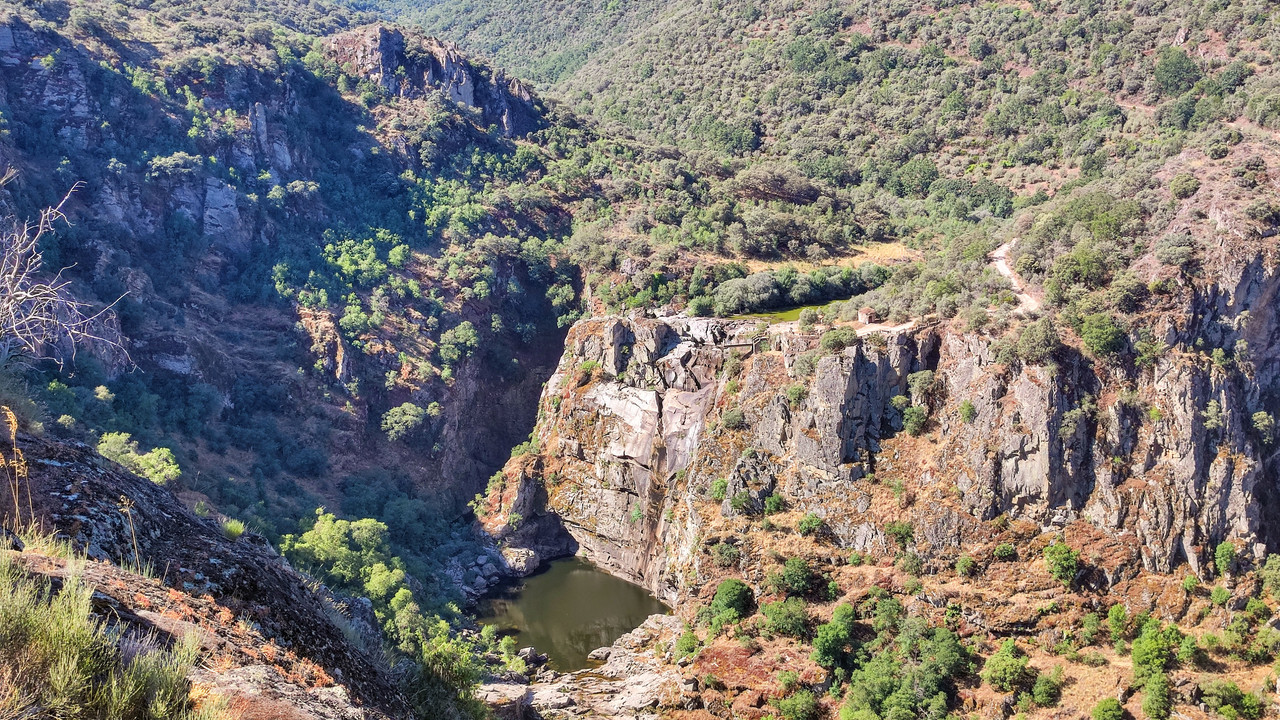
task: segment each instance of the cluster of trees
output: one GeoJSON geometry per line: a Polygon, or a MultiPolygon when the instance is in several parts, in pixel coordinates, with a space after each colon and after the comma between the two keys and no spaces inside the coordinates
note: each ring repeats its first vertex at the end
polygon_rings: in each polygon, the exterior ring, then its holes
{"type": "Polygon", "coordinates": [[[280,548],[290,560],[341,591],[369,598],[391,648],[397,653],[415,660],[414,671],[405,676],[406,692],[421,717],[434,716],[442,707],[461,706],[469,709],[477,718],[484,715],[483,706],[474,699],[474,688],[485,669],[479,654],[495,648],[479,647],[454,633],[448,617],[440,615],[448,608],[433,607],[429,600],[413,590],[404,561],[392,554],[388,526],[378,521],[367,518],[355,521],[344,520],[318,509],[314,524],[300,535],[285,535],[280,542],[280,548]]]}

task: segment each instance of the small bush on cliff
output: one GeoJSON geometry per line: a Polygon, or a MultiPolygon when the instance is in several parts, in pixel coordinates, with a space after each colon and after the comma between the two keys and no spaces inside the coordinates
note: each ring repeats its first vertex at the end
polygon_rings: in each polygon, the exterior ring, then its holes
{"type": "Polygon", "coordinates": [[[714,597],[709,607],[714,617],[728,616],[734,621],[747,617],[755,600],[752,591],[744,582],[736,578],[722,581],[717,587],[714,597]]]}
{"type": "Polygon", "coordinates": [[[1264,589],[1272,594],[1273,597],[1280,597],[1280,555],[1272,553],[1268,555],[1262,567],[1258,572],[1259,577],[1263,584],[1264,589]]]}
{"type": "Polygon", "coordinates": [[[808,513],[797,523],[797,530],[801,536],[806,536],[813,535],[821,530],[824,524],[822,518],[813,513],[808,513]]]}
{"type": "Polygon", "coordinates": [[[97,449],[100,454],[120,464],[132,472],[157,484],[164,485],[181,477],[181,470],[171,449],[161,447],[153,449],[145,453],[140,453],[137,441],[131,439],[130,433],[104,433],[98,444],[97,449]]]}
{"type": "Polygon", "coordinates": [[[1212,680],[1201,685],[1205,705],[1227,719],[1242,718],[1249,720],[1256,720],[1262,716],[1266,707],[1265,701],[1256,695],[1242,691],[1236,683],[1223,680],[1212,680]]]}
{"type": "Polygon", "coordinates": [[[912,524],[904,521],[891,521],[885,525],[885,532],[896,541],[901,548],[906,548],[912,541],[914,537],[914,529],[912,524]]]}
{"type": "Polygon", "coordinates": [[[1062,666],[1057,666],[1048,674],[1038,676],[1032,686],[1031,695],[1036,705],[1044,708],[1056,706],[1061,698],[1062,689],[1065,683],[1063,670],[1062,666]]]}
{"type": "Polygon", "coordinates": [[[382,416],[381,427],[390,441],[394,442],[409,437],[422,426],[427,417],[427,411],[412,403],[406,402],[398,406],[391,408],[382,416]]]}
{"type": "Polygon", "coordinates": [[[764,507],[764,511],[765,515],[770,515],[780,513],[785,511],[787,506],[786,500],[781,495],[773,494],[765,498],[764,507]]]}
{"type": "Polygon", "coordinates": [[[245,525],[242,521],[232,518],[223,521],[221,525],[221,529],[224,536],[228,539],[234,541],[239,539],[243,534],[245,530],[245,525]]]}
{"type": "Polygon", "coordinates": [[[855,330],[848,328],[837,328],[828,331],[821,336],[820,343],[821,349],[828,352],[838,352],[857,343],[857,334],[855,330]]]}
{"type": "Polygon", "coordinates": [[[1017,558],[1017,552],[1015,546],[1010,543],[1001,543],[993,550],[992,555],[994,559],[1003,562],[1011,561],[1017,558]]]}
{"type": "Polygon", "coordinates": [[[718,567],[725,568],[731,567],[737,564],[741,554],[738,548],[733,545],[722,542],[712,547],[711,552],[714,562],[718,567]]]}
{"type": "Polygon", "coordinates": [[[1063,542],[1055,542],[1045,548],[1044,555],[1049,571],[1052,576],[1065,584],[1069,585],[1073,582],[1079,567],[1080,553],[1072,549],[1063,542]]]}
{"type": "Polygon", "coordinates": [[[1274,417],[1270,414],[1263,411],[1255,412],[1251,417],[1251,421],[1255,430],[1259,435],[1264,445],[1271,445],[1274,441],[1276,423],[1274,417]]]}
{"type": "Polygon", "coordinates": [[[694,654],[700,646],[700,642],[697,636],[691,630],[687,630],[677,639],[674,650],[677,658],[683,658],[694,654]]]}
{"type": "Polygon", "coordinates": [[[928,411],[922,406],[915,405],[905,409],[902,414],[904,430],[910,435],[914,437],[919,435],[923,432],[928,420],[928,411]]]}
{"type": "Polygon", "coordinates": [[[1018,356],[1024,363],[1032,365],[1041,365],[1048,361],[1059,348],[1061,344],[1058,332],[1052,321],[1048,316],[1026,326],[1019,337],[1017,345],[1018,356]]]}
{"type": "Polygon", "coordinates": [[[818,576],[812,569],[806,560],[802,558],[794,557],[785,561],[783,569],[779,572],[770,574],[767,580],[767,584],[772,592],[780,594],[785,593],[795,595],[803,595],[808,593],[816,587],[818,576]]]}
{"type": "Polygon", "coordinates": [[[1144,686],[1144,696],[1142,704],[1143,713],[1150,720],[1167,720],[1170,716],[1173,707],[1171,685],[1167,674],[1161,673],[1149,678],[1144,686]]]}
{"type": "Polygon", "coordinates": [[[726,478],[719,478],[714,480],[711,486],[710,495],[715,501],[723,501],[727,494],[727,488],[728,482],[726,478]]]}
{"type": "Polygon", "coordinates": [[[968,400],[964,400],[960,405],[959,410],[961,420],[967,424],[971,424],[976,418],[977,412],[976,408],[972,402],[968,400]]]}
{"type": "Polygon", "coordinates": [[[816,720],[820,714],[820,709],[814,694],[808,690],[801,690],[791,695],[779,700],[775,704],[780,716],[785,720],[816,720]]]}
{"type": "Polygon", "coordinates": [[[1186,173],[1181,173],[1173,177],[1170,182],[1170,189],[1173,196],[1178,199],[1186,199],[1191,197],[1200,189],[1201,185],[1200,181],[1193,175],[1186,173]]]}
{"type": "Polygon", "coordinates": [[[801,598],[793,597],[781,601],[764,605],[761,609],[766,618],[766,629],[775,634],[789,637],[800,638],[807,636],[809,620],[805,602],[801,598]]]}
{"type": "Polygon", "coordinates": [[[1095,705],[1091,713],[1092,720],[1124,720],[1124,711],[1122,706],[1116,698],[1104,698],[1095,705]]]}
{"type": "Polygon", "coordinates": [[[1155,675],[1164,673],[1173,663],[1177,649],[1183,637],[1176,627],[1165,628],[1159,620],[1152,618],[1144,623],[1138,637],[1134,639],[1131,650],[1135,683],[1140,684],[1155,675]]]}
{"type": "Polygon", "coordinates": [[[976,562],[970,555],[963,555],[956,561],[955,570],[960,576],[971,577],[977,574],[978,567],[976,562]]]}
{"type": "Polygon", "coordinates": [[[1106,313],[1096,313],[1084,317],[1081,329],[1081,336],[1085,346],[1094,356],[1105,357],[1113,355],[1121,351],[1124,347],[1125,335],[1123,330],[1112,316],[1106,313]]]}
{"type": "Polygon", "coordinates": [[[1234,566],[1236,558],[1236,548],[1231,542],[1222,542],[1215,548],[1215,565],[1220,576],[1225,576],[1231,573],[1234,566]]]}
{"type": "Polygon", "coordinates": [[[730,430],[738,430],[746,427],[745,417],[741,409],[734,407],[726,410],[722,416],[721,423],[724,428],[730,430]]]}
{"type": "Polygon", "coordinates": [[[841,604],[834,609],[832,620],[817,627],[814,635],[812,660],[824,668],[847,667],[850,663],[854,628],[854,611],[851,605],[841,604]]]}
{"type": "Polygon", "coordinates": [[[1005,640],[1000,649],[987,660],[982,674],[984,679],[994,688],[1002,692],[1012,692],[1025,684],[1030,678],[1030,671],[1028,667],[1028,658],[1018,648],[1015,641],[1011,638],[1005,640]]]}

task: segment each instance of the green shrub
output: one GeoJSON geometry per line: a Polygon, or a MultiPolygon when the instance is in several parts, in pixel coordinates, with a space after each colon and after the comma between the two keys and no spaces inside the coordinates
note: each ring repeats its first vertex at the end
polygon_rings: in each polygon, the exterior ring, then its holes
{"type": "Polygon", "coordinates": [[[1101,357],[1111,356],[1124,348],[1125,333],[1112,316],[1106,313],[1095,313],[1084,317],[1081,332],[1081,336],[1085,346],[1092,354],[1101,357]]]}
{"type": "Polygon", "coordinates": [[[976,408],[972,402],[966,399],[959,405],[959,411],[962,422],[970,425],[976,418],[977,412],[976,408]]]}
{"type": "Polygon", "coordinates": [[[801,598],[792,597],[781,601],[764,605],[761,609],[766,618],[766,628],[771,632],[778,635],[797,638],[804,638],[808,633],[808,616],[805,602],[801,598]]]}
{"type": "Polygon", "coordinates": [[[737,564],[740,558],[740,550],[735,546],[727,543],[721,542],[712,547],[711,552],[714,562],[718,567],[725,568],[731,567],[737,564]]]}
{"type": "Polygon", "coordinates": [[[722,416],[721,422],[723,427],[730,430],[738,430],[746,427],[745,417],[741,409],[734,407],[726,410],[722,416]]]}
{"type": "Polygon", "coordinates": [[[1199,579],[1194,575],[1188,574],[1184,579],[1182,583],[1182,589],[1187,593],[1193,593],[1199,586],[1199,579]]]}
{"type": "Polygon", "coordinates": [[[1095,705],[1091,713],[1092,720],[1124,720],[1124,711],[1122,706],[1116,698],[1104,698],[1095,705]]]}
{"type": "Polygon", "coordinates": [[[240,520],[233,518],[227,518],[221,524],[221,530],[223,535],[228,539],[234,541],[239,539],[245,531],[245,524],[240,520]]]}
{"type": "Polygon", "coordinates": [[[820,340],[819,344],[822,350],[829,352],[838,352],[857,343],[858,340],[856,331],[848,328],[837,328],[828,331],[823,334],[820,340]]]}
{"type": "Polygon", "coordinates": [[[778,673],[777,678],[780,686],[785,693],[789,693],[795,690],[799,684],[799,676],[797,672],[792,670],[785,670],[778,673]]]}
{"type": "Polygon", "coordinates": [[[797,524],[797,530],[801,536],[806,536],[813,535],[821,530],[824,525],[822,518],[811,512],[805,515],[797,524]]]}
{"type": "Polygon", "coordinates": [[[1101,619],[1097,613],[1088,613],[1081,619],[1081,629],[1079,635],[1079,639],[1083,645],[1092,645],[1096,640],[1101,623],[1101,619]]]}
{"type": "Polygon", "coordinates": [[[1201,187],[1200,181],[1191,174],[1183,173],[1173,177],[1170,182],[1170,189],[1173,196],[1178,199],[1184,199],[1189,198],[1195,194],[1201,187]]]}
{"type": "Polygon", "coordinates": [[[754,601],[754,595],[750,588],[740,580],[731,578],[723,581],[718,585],[709,608],[713,616],[718,617],[724,616],[731,617],[733,621],[749,616],[754,601]]]}
{"type": "Polygon", "coordinates": [[[932,390],[935,383],[935,372],[928,370],[923,370],[908,375],[907,380],[908,387],[911,397],[918,402],[923,402],[932,390]]]}
{"type": "Polygon", "coordinates": [[[955,566],[955,570],[960,576],[971,577],[977,574],[978,567],[976,561],[970,556],[966,554],[957,559],[955,566]]]}
{"type": "Polygon", "coordinates": [[[1257,695],[1242,691],[1236,683],[1224,680],[1212,680],[1201,686],[1203,702],[1212,710],[1227,719],[1243,718],[1247,720],[1257,720],[1264,714],[1265,702],[1257,695]]]}
{"type": "Polygon", "coordinates": [[[727,492],[728,480],[725,478],[720,478],[713,481],[710,491],[710,494],[713,499],[717,501],[722,501],[725,499],[727,492]]]}
{"type": "Polygon", "coordinates": [[[911,552],[904,552],[899,555],[897,562],[898,569],[907,574],[913,576],[918,576],[922,573],[924,568],[922,559],[918,554],[911,552]]]}
{"type": "Polygon", "coordinates": [[[697,317],[706,317],[711,316],[714,312],[714,299],[710,296],[696,296],[690,299],[688,305],[688,309],[689,315],[697,317]]]}
{"type": "Polygon", "coordinates": [[[785,500],[781,495],[773,494],[765,498],[764,505],[764,514],[769,515],[784,512],[787,505],[785,500]]]}
{"type": "Polygon", "coordinates": [[[1191,89],[1201,76],[1201,72],[1199,68],[1183,49],[1173,46],[1164,46],[1159,52],[1158,59],[1154,71],[1154,77],[1159,88],[1165,95],[1174,96],[1180,95],[1191,89]]]}
{"type": "Polygon", "coordinates": [[[1220,576],[1225,576],[1230,573],[1234,565],[1236,558],[1236,550],[1234,545],[1229,542],[1222,542],[1216,546],[1214,555],[1215,565],[1220,576]]]}
{"type": "Polygon", "coordinates": [[[409,437],[422,426],[427,417],[427,411],[409,401],[388,410],[382,417],[381,428],[387,435],[388,440],[394,442],[409,437]]]}
{"type": "Polygon", "coordinates": [[[982,673],[983,679],[999,692],[1012,692],[1025,684],[1029,678],[1028,659],[1018,648],[1014,640],[1010,638],[1004,641],[1000,649],[987,660],[982,673]]]}
{"type": "Polygon", "coordinates": [[[1062,689],[1065,684],[1063,667],[1057,666],[1047,675],[1043,674],[1039,675],[1033,684],[1031,692],[1032,698],[1036,705],[1044,708],[1056,706],[1061,698],[1062,689]]]}
{"type": "Polygon", "coordinates": [[[928,412],[924,407],[916,405],[903,410],[903,423],[904,429],[910,436],[917,436],[922,433],[927,423],[928,417],[928,412]]]}
{"type": "Polygon", "coordinates": [[[1110,608],[1108,612],[1108,624],[1112,641],[1117,642],[1121,641],[1127,635],[1128,629],[1128,613],[1126,608],[1123,604],[1117,603],[1110,608]]]}
{"type": "Polygon", "coordinates": [[[849,663],[854,630],[854,610],[849,604],[841,604],[834,609],[832,621],[818,626],[814,634],[812,659],[821,666],[829,669],[839,666],[844,667],[849,663]]]}
{"type": "Polygon", "coordinates": [[[1017,355],[1025,363],[1031,365],[1041,365],[1048,361],[1061,346],[1061,341],[1057,330],[1049,316],[1028,324],[1023,329],[1017,342],[1017,355]]]}
{"type": "Polygon", "coordinates": [[[1050,574],[1055,578],[1067,585],[1073,582],[1079,568],[1080,553],[1073,550],[1063,542],[1059,541],[1047,546],[1044,551],[1044,555],[1050,574]]]}
{"type": "Polygon", "coordinates": [[[803,558],[793,557],[786,561],[782,570],[769,575],[767,583],[771,591],[778,594],[804,595],[813,590],[818,579],[817,575],[803,558]]]}
{"type": "Polygon", "coordinates": [[[885,530],[886,534],[893,538],[901,548],[905,548],[914,540],[914,529],[912,524],[904,521],[891,521],[885,525],[885,530]]]}
{"type": "Polygon", "coordinates": [[[1268,554],[1263,565],[1258,571],[1258,575],[1262,582],[1264,590],[1268,591],[1275,597],[1280,597],[1280,555],[1274,554],[1268,554]]]}
{"type": "Polygon", "coordinates": [[[1211,602],[1212,602],[1216,605],[1223,606],[1231,599],[1231,592],[1224,586],[1219,585],[1212,588],[1210,595],[1211,602]]]}
{"type": "Polygon", "coordinates": [[[1168,676],[1162,673],[1153,676],[1147,680],[1144,686],[1144,693],[1142,708],[1144,715],[1150,720],[1167,720],[1171,713],[1173,705],[1171,688],[1168,676]]]}
{"type": "Polygon", "coordinates": [[[164,485],[181,477],[181,470],[172,451],[168,448],[158,447],[144,453],[139,452],[138,443],[132,439],[129,433],[103,433],[96,448],[100,454],[120,464],[132,472],[157,484],[164,485]]]}
{"type": "Polygon", "coordinates": [[[686,630],[677,640],[675,646],[675,653],[677,658],[683,658],[694,654],[700,646],[700,642],[697,636],[690,630],[686,630]]]}
{"type": "Polygon", "coordinates": [[[1001,543],[993,550],[992,554],[993,558],[999,561],[1005,562],[1014,560],[1017,556],[1016,548],[1011,543],[1001,543]]]}
{"type": "Polygon", "coordinates": [[[807,389],[803,383],[796,383],[786,387],[785,394],[791,407],[798,407],[803,401],[807,395],[807,389]]]}
{"type": "Polygon", "coordinates": [[[1274,417],[1270,414],[1264,411],[1257,411],[1251,417],[1251,422],[1255,430],[1259,435],[1265,445],[1270,445],[1274,442],[1274,438],[1276,423],[1274,417]]]}
{"type": "Polygon", "coordinates": [[[807,690],[800,690],[792,695],[774,702],[779,714],[785,720],[816,720],[819,716],[819,706],[813,693],[807,690]]]}
{"type": "Polygon", "coordinates": [[[1141,683],[1150,677],[1166,672],[1174,659],[1177,647],[1181,640],[1181,635],[1174,626],[1166,630],[1158,620],[1153,618],[1146,621],[1132,644],[1131,653],[1135,681],[1141,683]]]}
{"type": "Polygon", "coordinates": [[[7,696],[0,703],[16,713],[12,717],[52,717],[119,718],[123,720],[215,720],[231,716],[218,704],[207,701],[202,709],[194,707],[188,678],[200,649],[199,633],[191,633],[166,650],[163,646],[124,653],[118,643],[120,636],[91,614],[94,590],[73,572],[65,577],[56,591],[45,579],[19,571],[8,554],[0,553],[0,667],[20,671],[7,673],[2,683],[7,696]]]}

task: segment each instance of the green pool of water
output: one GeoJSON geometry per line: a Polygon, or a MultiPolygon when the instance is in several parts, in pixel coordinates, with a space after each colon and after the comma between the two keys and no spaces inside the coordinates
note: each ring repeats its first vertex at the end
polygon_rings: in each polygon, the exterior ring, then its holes
{"type": "Polygon", "coordinates": [[[549,657],[548,663],[552,669],[562,672],[584,669],[595,664],[586,657],[594,649],[610,645],[620,636],[636,628],[650,615],[668,613],[669,609],[642,588],[610,575],[579,557],[552,561],[546,570],[503,587],[481,600],[478,609],[479,623],[497,626],[501,634],[514,634],[518,647],[532,646],[549,657]]]}

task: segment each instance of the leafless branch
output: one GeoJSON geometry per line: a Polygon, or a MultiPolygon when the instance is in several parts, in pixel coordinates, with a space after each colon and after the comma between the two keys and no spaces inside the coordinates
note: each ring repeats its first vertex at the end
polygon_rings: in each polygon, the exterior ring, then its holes
{"type": "Polygon", "coordinates": [[[10,220],[10,227],[0,233],[0,367],[18,358],[51,358],[60,363],[75,356],[78,347],[83,347],[114,360],[127,357],[122,345],[113,310],[117,300],[106,307],[95,311],[90,305],[76,300],[70,291],[71,282],[64,277],[65,267],[50,278],[42,270],[41,238],[54,229],[55,223],[67,220],[63,210],[71,195],[80,187],[78,183],[57,206],[42,211],[37,222],[10,220]]]}

